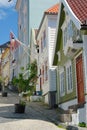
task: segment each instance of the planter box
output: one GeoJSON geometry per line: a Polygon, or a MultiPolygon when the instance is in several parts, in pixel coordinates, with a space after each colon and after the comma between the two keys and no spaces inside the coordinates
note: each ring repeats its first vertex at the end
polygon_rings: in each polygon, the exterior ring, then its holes
{"type": "Polygon", "coordinates": [[[25,111],[25,105],[19,104],[15,104],[15,113],[24,113],[25,111]]]}

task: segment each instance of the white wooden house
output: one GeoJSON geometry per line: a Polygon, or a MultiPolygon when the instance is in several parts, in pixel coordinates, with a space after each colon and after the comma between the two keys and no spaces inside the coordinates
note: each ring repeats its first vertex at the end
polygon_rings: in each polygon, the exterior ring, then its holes
{"type": "Polygon", "coordinates": [[[57,17],[59,8],[59,4],[57,4],[45,11],[40,25],[37,36],[37,40],[39,47],[38,64],[38,74],[39,78],[38,79],[38,83],[39,91],[42,91],[42,94],[44,98],[44,102],[49,104],[51,108],[55,104],[55,100],[56,96],[55,98],[56,88],[56,74],[55,67],[52,67],[52,58],[54,47],[55,38],[56,30],[57,17]]]}

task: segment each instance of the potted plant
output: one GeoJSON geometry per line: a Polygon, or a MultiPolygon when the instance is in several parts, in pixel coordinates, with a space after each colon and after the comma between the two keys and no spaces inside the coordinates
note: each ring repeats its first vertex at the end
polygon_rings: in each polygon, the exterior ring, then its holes
{"type": "MultiPolygon", "coordinates": [[[[36,72],[37,69],[36,62],[32,63],[31,65],[29,65],[27,69],[29,70],[29,77],[26,79],[24,78],[23,73],[20,73],[17,79],[15,76],[12,81],[13,85],[18,87],[18,90],[21,96],[20,95],[21,99],[21,103],[20,100],[18,104],[15,104],[15,110],[17,106],[18,108],[20,105],[23,106],[22,104],[25,104],[26,105],[24,100],[27,99],[29,100],[31,95],[32,95],[35,90],[35,85],[37,78],[37,70],[36,72]],[[23,98],[23,102],[22,100],[23,98]]],[[[21,113],[20,111],[19,113],[21,113]]],[[[16,113],[16,110],[15,111],[16,113]]]]}
{"type": "Polygon", "coordinates": [[[25,112],[26,102],[22,100],[20,100],[18,104],[17,102],[15,105],[15,113],[24,113],[25,112]]]}
{"type": "Polygon", "coordinates": [[[25,79],[23,78],[23,74],[21,73],[20,73],[18,78],[15,77],[13,78],[13,81],[12,81],[14,85],[16,85],[18,87],[18,91],[21,99],[20,100],[19,103],[17,103],[13,105],[15,106],[15,113],[24,113],[25,111],[26,102],[25,101],[28,95],[30,96],[32,94],[33,87],[29,85],[29,78],[28,79],[25,79]],[[29,95],[30,94],[30,95],[29,95]]]}

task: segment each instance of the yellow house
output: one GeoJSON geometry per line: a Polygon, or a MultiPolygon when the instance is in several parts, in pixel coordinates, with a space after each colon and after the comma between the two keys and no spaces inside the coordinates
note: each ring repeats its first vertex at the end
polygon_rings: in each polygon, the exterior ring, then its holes
{"type": "Polygon", "coordinates": [[[2,50],[1,59],[1,76],[3,77],[5,84],[5,86],[7,86],[9,82],[10,76],[10,49],[11,48],[7,47],[2,50]]]}

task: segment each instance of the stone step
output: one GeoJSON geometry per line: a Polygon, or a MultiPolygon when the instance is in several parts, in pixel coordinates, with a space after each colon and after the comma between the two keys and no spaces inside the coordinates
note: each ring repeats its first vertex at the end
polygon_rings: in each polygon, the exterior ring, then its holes
{"type": "Polygon", "coordinates": [[[71,122],[72,121],[72,117],[71,114],[58,114],[58,120],[61,122],[65,122],[63,123],[67,122],[71,122]]]}

